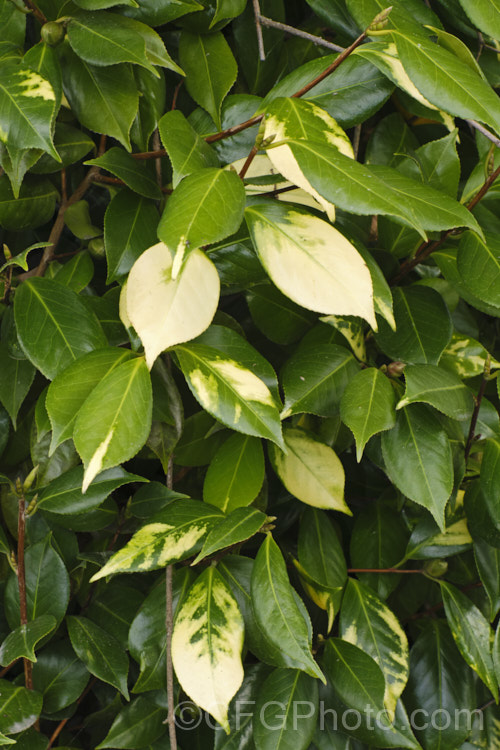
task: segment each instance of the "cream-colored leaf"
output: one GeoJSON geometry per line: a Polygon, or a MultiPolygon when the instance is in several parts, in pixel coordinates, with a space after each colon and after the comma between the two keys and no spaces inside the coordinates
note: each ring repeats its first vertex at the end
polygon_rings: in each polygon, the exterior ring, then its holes
{"type": "Polygon", "coordinates": [[[314,507],[335,510],[353,515],[344,500],[344,488],[345,478],[343,466],[334,451],[328,446],[316,440],[308,434],[300,430],[288,428],[284,432],[284,439],[287,452],[285,453],[275,445],[269,445],[270,458],[276,472],[288,491],[303,502],[314,507]]]}
{"type": "Polygon", "coordinates": [[[278,204],[260,204],[247,207],[246,216],[253,242],[262,263],[274,284],[287,296],[302,307],[325,314],[358,316],[364,318],[372,327],[376,328],[371,275],[363,259],[354,246],[337,230],[326,222],[314,216],[278,204]]]}
{"type": "Polygon", "coordinates": [[[219,299],[220,285],[218,274],[214,265],[200,249],[193,250],[189,255],[176,279],[171,278],[173,263],[171,254],[166,245],[160,242],[146,250],[135,263],[131,270],[128,278],[126,296],[126,314],[142,341],[145,350],[147,366],[151,368],[158,355],[167,348],[194,338],[203,332],[210,324],[216,311],[219,299]]]}
{"type": "Polygon", "coordinates": [[[244,636],[244,622],[237,603],[223,578],[214,567],[209,567],[199,577],[192,586],[176,617],[172,640],[172,658],[177,677],[183,689],[195,703],[212,715],[229,734],[228,711],[229,703],[241,685],[244,674],[241,658],[244,636]]]}

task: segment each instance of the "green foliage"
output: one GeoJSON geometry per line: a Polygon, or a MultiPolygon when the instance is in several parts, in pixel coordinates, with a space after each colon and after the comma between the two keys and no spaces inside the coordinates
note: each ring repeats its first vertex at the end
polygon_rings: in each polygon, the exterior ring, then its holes
{"type": "Polygon", "coordinates": [[[482,750],[500,747],[500,387],[500,158],[500,5],[496,0],[393,0],[390,13],[382,0],[260,0],[261,20],[249,0],[0,0],[0,405],[0,744],[27,750],[100,748],[238,750],[435,750],[482,750]]]}

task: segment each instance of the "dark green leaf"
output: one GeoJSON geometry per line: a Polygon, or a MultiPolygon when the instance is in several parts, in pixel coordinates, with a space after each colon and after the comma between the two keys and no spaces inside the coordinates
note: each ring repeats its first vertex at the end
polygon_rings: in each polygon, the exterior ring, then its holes
{"type": "Polygon", "coordinates": [[[89,679],[89,673],[85,666],[76,656],[68,641],[57,641],[44,648],[38,656],[37,662],[33,666],[33,680],[34,688],[43,694],[43,703],[44,711],[49,714],[60,711],[76,701],[84,689],[89,679]]]}
{"type": "Polygon", "coordinates": [[[124,182],[131,190],[147,199],[158,200],[161,198],[161,192],[154,178],[154,173],[150,172],[146,164],[135,159],[123,149],[116,147],[109,149],[100,157],[84,162],[88,165],[94,165],[106,170],[124,182]]]}
{"type": "Polygon", "coordinates": [[[174,174],[174,187],[186,176],[200,169],[208,167],[218,167],[219,163],[217,155],[213,149],[200,137],[183,114],[177,109],[164,114],[158,124],[161,139],[170,159],[174,174]]]}
{"type": "MultiPolygon", "coordinates": [[[[42,696],[34,690],[29,690],[24,687],[17,686],[6,680],[0,680],[0,733],[18,733],[33,725],[38,718],[42,708],[42,696]]],[[[1,744],[10,744],[5,737],[1,744]]]]}
{"type": "Polygon", "coordinates": [[[410,365],[405,368],[404,372],[406,384],[406,390],[404,395],[397,405],[397,410],[411,403],[420,402],[428,403],[452,419],[464,420],[470,418],[473,407],[473,398],[470,391],[457,376],[441,367],[433,365],[410,365]]]}
{"type": "Polygon", "coordinates": [[[91,674],[116,688],[128,699],[127,676],[129,664],[127,655],[118,642],[104,630],[87,618],[79,616],[69,616],[66,621],[72,646],[77,655],[85,665],[91,674]]]}
{"type": "Polygon", "coordinates": [[[211,462],[206,475],[203,487],[203,497],[205,501],[219,508],[225,512],[229,512],[241,506],[250,505],[260,491],[264,478],[264,455],[260,439],[245,435],[233,434],[218,450],[211,462]]]}
{"type": "Polygon", "coordinates": [[[25,625],[21,625],[10,633],[3,642],[0,648],[0,665],[5,666],[22,657],[36,663],[35,648],[39,641],[55,629],[57,623],[54,617],[50,615],[41,615],[41,616],[29,622],[25,625]]]}
{"type": "Polygon", "coordinates": [[[54,212],[57,193],[53,185],[47,179],[38,177],[26,177],[21,186],[18,197],[15,197],[8,177],[4,174],[0,178],[0,226],[7,230],[18,231],[28,228],[35,228],[49,221],[54,212]]]}
{"type": "Polygon", "coordinates": [[[117,716],[104,740],[97,746],[96,750],[106,748],[143,748],[159,739],[166,731],[164,720],[167,708],[166,700],[162,692],[155,693],[151,692],[146,696],[141,696],[133,699],[117,716]]]}
{"type": "Polygon", "coordinates": [[[25,360],[15,359],[11,357],[7,347],[4,343],[0,343],[0,401],[7,410],[12,420],[15,430],[17,414],[31,386],[35,374],[35,370],[29,361],[25,360]]]}
{"type": "Polygon", "coordinates": [[[474,540],[474,556],[481,580],[488,596],[490,604],[490,621],[493,621],[500,609],[500,551],[483,540],[474,540]]]}
{"type": "Polygon", "coordinates": [[[231,546],[245,541],[255,535],[262,527],[266,521],[266,515],[255,508],[237,508],[228,514],[227,518],[219,522],[208,534],[204,544],[202,550],[191,564],[194,565],[213,553],[231,546]]]}
{"type": "Polygon", "coordinates": [[[500,305],[500,242],[496,236],[489,233],[485,235],[485,242],[473,232],[465,232],[462,236],[459,244],[457,256],[457,267],[463,283],[470,292],[484,302],[499,307],[500,305]]]}

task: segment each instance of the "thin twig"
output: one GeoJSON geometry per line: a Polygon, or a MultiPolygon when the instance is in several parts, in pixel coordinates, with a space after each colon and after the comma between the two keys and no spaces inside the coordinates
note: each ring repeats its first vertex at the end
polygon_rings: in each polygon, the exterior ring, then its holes
{"type": "Polygon", "coordinates": [[[6,666],[1,670],[0,671],[0,679],[3,679],[4,677],[10,670],[18,661],[18,659],[16,659],[6,666]]]}
{"type": "Polygon", "coordinates": [[[498,138],[482,125],[476,121],[471,119],[467,119],[466,121],[471,127],[475,129],[483,135],[498,147],[500,147],[500,139],[498,138]]]}
{"type": "Polygon", "coordinates": [[[259,57],[260,61],[265,61],[266,57],[265,53],[263,36],[261,23],[262,19],[260,8],[259,0],[253,0],[254,15],[258,45],[259,57]]]}
{"type": "MultiPolygon", "coordinates": [[[[17,572],[20,610],[20,626],[28,625],[26,584],[24,552],[25,544],[25,525],[26,521],[25,512],[25,499],[20,480],[18,480],[18,533],[17,556],[17,572]]],[[[28,658],[23,658],[25,681],[25,687],[30,690],[33,689],[32,672],[32,663],[28,658]]]]}
{"type": "Polygon", "coordinates": [[[245,162],[242,168],[239,173],[239,177],[243,180],[247,173],[249,168],[258,152],[260,147],[258,141],[256,141],[245,162]]]}
{"type": "MultiPolygon", "coordinates": [[[[162,188],[162,164],[161,157],[158,157],[155,161],[156,174],[157,184],[161,191],[162,188]]],[[[160,137],[158,128],[156,128],[153,134],[153,149],[159,151],[161,144],[160,137]]]]}
{"type": "MultiPolygon", "coordinates": [[[[52,748],[55,741],[71,717],[69,717],[60,721],[60,722],[52,734],[49,740],[46,750],[50,750],[52,748]]],[[[94,676],[88,683],[86,687],[81,694],[76,702],[78,706],[90,691],[97,680],[94,676]]]]}
{"type": "MultiPolygon", "coordinates": [[[[263,27],[264,26],[277,29],[295,36],[308,40],[315,44],[336,52],[343,52],[345,48],[330,42],[321,37],[312,34],[261,15],[259,15],[258,19],[263,27]]],[[[254,6],[256,1],[254,0],[254,6]]]]}
{"type": "Polygon", "coordinates": [[[43,25],[47,22],[47,19],[43,12],[38,8],[32,0],[24,0],[24,4],[38,21],[43,25]]]}
{"type": "MultiPolygon", "coordinates": [[[[169,564],[166,568],[166,603],[165,618],[166,640],[166,672],[167,694],[168,710],[166,722],[168,725],[170,745],[170,750],[177,750],[176,726],[175,721],[174,684],[172,653],[173,613],[173,566],[169,564]]],[[[166,480],[167,488],[171,490],[173,486],[173,456],[171,455],[168,462],[167,475],[166,480]]]]}
{"type": "Polygon", "coordinates": [[[477,396],[475,398],[475,406],[472,414],[468,436],[464,452],[465,462],[467,462],[473,442],[475,438],[475,431],[479,414],[487,383],[490,375],[491,361],[490,355],[488,355],[484,364],[483,375],[477,396]]]}

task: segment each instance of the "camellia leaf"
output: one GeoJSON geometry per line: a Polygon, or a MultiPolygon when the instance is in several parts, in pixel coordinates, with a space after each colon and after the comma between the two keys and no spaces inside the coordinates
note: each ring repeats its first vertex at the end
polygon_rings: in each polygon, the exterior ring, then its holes
{"type": "Polygon", "coordinates": [[[83,479],[83,466],[77,466],[54,479],[46,488],[42,489],[37,500],[37,508],[61,515],[69,515],[83,513],[98,507],[116,489],[128,483],[146,481],[141,477],[127,472],[121,467],[110,468],[100,473],[92,482],[84,495],[81,491],[83,479]]]}
{"type": "Polygon", "coordinates": [[[16,429],[16,420],[17,414],[30,388],[34,378],[35,370],[32,364],[28,360],[15,359],[11,356],[6,345],[0,342],[0,401],[8,412],[16,429]]]}
{"type": "Polygon", "coordinates": [[[40,651],[37,661],[33,666],[33,684],[35,689],[43,694],[44,710],[49,714],[62,710],[78,699],[81,693],[85,688],[90,676],[86,667],[77,657],[68,640],[64,641],[60,640],[48,645],[40,651]]]}
{"type": "Polygon", "coordinates": [[[294,592],[289,583],[284,560],[278,547],[269,533],[261,546],[254,563],[251,580],[251,596],[256,622],[265,633],[270,643],[287,656],[290,666],[301,670],[312,676],[325,681],[323,674],[312,656],[309,644],[308,626],[294,599],[294,592]]]}
{"type": "Polygon", "coordinates": [[[485,541],[480,539],[474,539],[474,555],[478,571],[490,603],[490,622],[494,620],[500,609],[500,550],[493,547],[485,541]]]}
{"type": "Polygon", "coordinates": [[[160,217],[153,202],[128,190],[122,190],[112,198],[107,208],[104,219],[104,240],[108,270],[107,283],[126,277],[135,262],[144,251],[155,243],[157,238],[156,227],[160,217]]]}
{"type": "Polygon", "coordinates": [[[150,173],[145,165],[135,159],[123,149],[118,147],[112,147],[105,152],[102,156],[86,161],[85,164],[97,166],[106,170],[121,180],[132,190],[136,193],[146,198],[153,200],[160,200],[162,195],[157,183],[154,178],[154,173],[150,173]]]}
{"type": "Polygon", "coordinates": [[[498,698],[498,684],[492,657],[492,650],[493,634],[488,622],[482,613],[472,602],[469,598],[454,586],[444,581],[439,581],[447,618],[452,634],[458,648],[469,667],[475,671],[494,696],[495,702],[498,698]]]}
{"type": "Polygon", "coordinates": [[[158,227],[158,236],[175,256],[172,272],[172,279],[176,278],[186,257],[196,248],[221,240],[237,231],[242,221],[245,202],[245,193],[242,180],[233,172],[208,167],[196,171],[184,178],[171,195],[167,203],[158,227]]]}
{"type": "Polygon", "coordinates": [[[450,341],[452,333],[452,325],[450,315],[442,297],[433,289],[421,285],[394,289],[394,315],[396,323],[396,331],[392,330],[386,322],[382,321],[376,339],[379,346],[386,354],[394,359],[413,364],[437,364],[443,351],[450,341]]]}
{"type": "Polygon", "coordinates": [[[178,345],[175,350],[182,371],[192,392],[204,409],[229,427],[245,434],[266,438],[283,446],[283,441],[278,409],[269,389],[263,381],[242,363],[224,354],[214,347],[201,343],[178,345]]]}
{"type": "Polygon", "coordinates": [[[311,676],[301,671],[281,668],[274,670],[264,683],[259,691],[255,707],[254,732],[255,745],[258,750],[305,750],[309,747],[315,730],[319,705],[318,684],[311,676]],[[298,714],[298,708],[304,706],[304,714],[298,714]]]}
{"type": "Polygon", "coordinates": [[[392,481],[407,497],[427,508],[431,513],[442,531],[444,530],[444,510],[453,488],[453,475],[452,456],[449,439],[436,416],[427,407],[416,404],[401,409],[398,413],[395,427],[382,434],[382,449],[386,469],[392,481]]]}
{"type": "Polygon", "coordinates": [[[236,508],[222,521],[217,524],[209,533],[201,551],[191,564],[195,565],[203,559],[217,551],[249,539],[259,531],[266,521],[267,516],[256,508],[236,508]]]}
{"type": "MultiPolygon", "coordinates": [[[[42,709],[42,698],[41,694],[34,690],[30,690],[6,680],[0,680],[0,733],[5,734],[18,733],[33,725],[38,718],[42,709]]],[[[1,744],[11,744],[10,739],[4,738],[1,744]]]]}
{"type": "Polygon", "coordinates": [[[97,474],[105,469],[113,467],[130,458],[144,445],[150,431],[152,408],[152,395],[151,382],[145,362],[142,358],[136,358],[120,365],[107,374],[93,390],[78,413],[75,423],[74,434],[75,446],[83,461],[85,468],[82,489],[83,494],[97,474]]]}
{"type": "Polygon", "coordinates": [[[471,392],[457,376],[441,367],[433,365],[408,365],[404,371],[406,386],[405,394],[395,407],[399,409],[411,403],[422,402],[429,404],[453,419],[464,420],[470,417],[473,407],[473,397],[471,392]]]}
{"type": "Polygon", "coordinates": [[[343,394],[340,407],[342,420],[351,430],[355,436],[357,451],[357,460],[360,461],[366,444],[372,435],[392,428],[396,422],[395,407],[395,392],[388,378],[375,368],[368,368],[358,373],[350,380],[343,394]]]}
{"type": "Polygon", "coordinates": [[[286,362],[281,373],[281,378],[285,396],[284,408],[281,415],[282,419],[303,412],[325,417],[334,416],[339,413],[340,401],[345,388],[359,370],[359,366],[351,352],[341,346],[325,343],[303,342],[286,362]]]}
{"type": "Polygon", "coordinates": [[[100,627],[87,618],[79,616],[68,616],[66,620],[71,644],[75,652],[91,673],[99,679],[111,685],[121,692],[126,699],[128,699],[127,677],[129,665],[127,654],[121,647],[117,640],[100,627]]]}
{"type": "Polygon", "coordinates": [[[92,577],[93,581],[118,572],[132,572],[152,570],[163,567],[172,562],[184,559],[200,549],[202,541],[211,527],[225,518],[218,509],[198,501],[188,500],[179,500],[171,503],[163,513],[158,516],[150,523],[142,527],[122,549],[115,553],[102,569],[92,577]]]}
{"type": "Polygon", "coordinates": [[[373,305],[373,288],[370,274],[365,263],[353,245],[337,230],[326,222],[314,216],[275,203],[253,205],[246,209],[246,217],[254,245],[261,261],[274,284],[287,296],[301,306],[324,314],[357,315],[365,319],[376,329],[376,323],[373,305]]]}
{"type": "Polygon", "coordinates": [[[445,722],[424,722],[423,726],[415,727],[416,734],[424,748],[440,747],[444,750],[453,750],[465,741],[470,731],[464,709],[474,711],[476,704],[473,675],[461,658],[445,621],[431,620],[417,638],[410,652],[410,674],[405,696],[405,702],[409,711],[422,710],[431,715],[456,716],[456,721],[447,726],[445,722]]]}
{"type": "Polygon", "coordinates": [[[500,39],[500,8],[495,0],[459,0],[460,4],[475,26],[489,36],[500,39]]]}
{"type": "Polygon", "coordinates": [[[494,518],[498,518],[498,496],[497,491],[500,474],[500,439],[491,438],[486,441],[481,466],[480,485],[485,504],[494,518]]]}
{"type": "Polygon", "coordinates": [[[222,128],[220,116],[222,102],[236,80],[237,72],[237,65],[229,46],[221,32],[201,35],[183,31],[180,38],[179,47],[179,55],[181,65],[186,74],[186,87],[192,98],[210,114],[218,129],[222,128]]]}
{"type": "Polygon", "coordinates": [[[382,670],[385,680],[384,703],[392,721],[394,716],[397,702],[403,691],[408,679],[409,669],[409,660],[408,641],[399,621],[393,613],[371,589],[354,579],[349,579],[343,599],[340,617],[340,633],[343,639],[357,646],[374,659],[382,670]]]}
{"type": "Polygon", "coordinates": [[[201,250],[194,250],[190,253],[177,278],[172,278],[172,255],[165,244],[159,243],[145,251],[135,263],[129,275],[125,293],[125,303],[128,317],[141,339],[145,349],[147,366],[151,368],[158,355],[165,349],[195,337],[204,331],[210,324],[217,308],[220,286],[219,277],[215,267],[201,250]],[[196,288],[196,296],[191,293],[196,288]]]}
{"type": "Polygon", "coordinates": [[[165,712],[167,708],[166,699],[161,692],[149,692],[147,696],[140,696],[135,698],[118,713],[106,736],[100,744],[96,746],[96,750],[107,748],[134,748],[150,746],[158,740],[167,730],[164,722],[165,712]]]}
{"type": "Polygon", "coordinates": [[[51,126],[56,104],[56,99],[54,91],[49,81],[30,68],[13,60],[1,60],[0,65],[0,128],[3,134],[2,139],[7,141],[14,148],[41,148],[59,161],[59,157],[53,145],[51,126]]]}
{"type": "Polygon", "coordinates": [[[303,502],[314,507],[335,510],[351,515],[351,512],[344,500],[344,471],[341,463],[334,451],[328,446],[320,442],[304,431],[293,428],[287,428],[284,432],[286,453],[272,444],[269,448],[271,461],[276,472],[288,491],[303,502]]]}
{"type": "Polygon", "coordinates": [[[6,666],[17,659],[22,658],[28,659],[33,662],[36,662],[35,649],[36,644],[56,627],[57,623],[56,619],[51,615],[41,615],[41,616],[11,631],[0,647],[0,665],[6,666]]]}
{"type": "Polygon", "coordinates": [[[430,102],[454,115],[465,118],[471,118],[484,122],[500,133],[500,103],[495,93],[489,85],[463,61],[439,45],[428,40],[422,35],[417,36],[397,30],[393,34],[400,58],[406,71],[413,82],[421,92],[430,102]]]}
{"type": "Polygon", "coordinates": [[[49,387],[45,404],[52,428],[52,435],[50,453],[53,453],[57,446],[72,436],[76,418],[79,411],[88,397],[104,377],[132,357],[131,351],[117,348],[103,348],[82,356],[68,367],[57,375],[49,387]]]}
{"type": "Polygon", "coordinates": [[[487,232],[484,241],[474,233],[465,231],[460,240],[457,256],[457,267],[465,287],[482,301],[495,306],[500,307],[500,241],[496,235],[487,232]]]}
{"type": "Polygon", "coordinates": [[[200,169],[219,166],[219,160],[216,153],[211,146],[204,141],[192,126],[184,115],[178,110],[172,110],[164,114],[159,121],[158,126],[161,139],[170,159],[174,174],[173,183],[174,187],[186,176],[200,169]]]}
{"type": "Polygon", "coordinates": [[[225,512],[230,512],[239,507],[250,505],[260,491],[264,478],[265,469],[262,445],[260,439],[247,435],[233,434],[228,439],[219,449],[211,462],[206,475],[203,487],[203,497],[206,502],[216,506],[225,512]]]}
{"type": "Polygon", "coordinates": [[[177,677],[184,691],[200,706],[211,714],[229,733],[228,706],[241,684],[244,675],[241,659],[244,637],[244,624],[242,615],[230,589],[218,571],[212,565],[200,575],[190,589],[176,616],[172,639],[172,658],[177,677]]]}
{"type": "Polygon", "coordinates": [[[80,356],[95,349],[106,346],[106,341],[102,329],[95,316],[89,312],[76,293],[51,279],[35,277],[27,280],[16,291],[14,306],[14,312],[19,340],[28,358],[47,378],[52,379],[80,356]]]}

